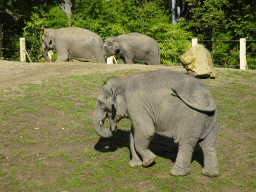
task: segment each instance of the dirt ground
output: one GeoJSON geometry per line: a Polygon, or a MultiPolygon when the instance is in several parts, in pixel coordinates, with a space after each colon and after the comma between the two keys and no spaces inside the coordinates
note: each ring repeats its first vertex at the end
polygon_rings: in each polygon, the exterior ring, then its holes
{"type": "Polygon", "coordinates": [[[0,159],[1,163],[0,176],[0,191],[35,190],[40,191],[51,188],[51,191],[68,191],[63,188],[70,186],[70,191],[82,191],[87,187],[97,187],[97,182],[108,183],[110,187],[115,186],[116,173],[125,172],[127,176],[122,175],[119,179],[122,179],[120,187],[134,187],[138,190],[143,191],[157,190],[164,186],[173,191],[188,191],[180,187],[185,185],[193,191],[229,191],[240,191],[250,186],[249,191],[256,188],[255,163],[256,154],[255,141],[255,90],[255,77],[248,73],[241,75],[226,73],[221,73],[228,70],[241,71],[236,69],[215,68],[219,75],[215,80],[207,79],[202,80],[208,84],[214,92],[219,108],[218,116],[219,132],[216,148],[219,154],[220,176],[215,179],[208,178],[200,174],[203,153],[199,150],[196,151],[195,160],[191,169],[191,175],[180,179],[169,176],[166,168],[170,161],[175,162],[177,150],[165,137],[155,137],[151,144],[152,151],[158,156],[158,163],[150,169],[128,169],[123,165],[127,165],[130,157],[125,149],[129,149],[129,127],[125,121],[113,141],[94,138],[94,131],[90,120],[94,110],[89,105],[91,101],[95,107],[94,99],[98,96],[99,88],[91,91],[85,87],[80,89],[82,98],[74,94],[70,97],[64,94],[66,84],[71,83],[71,79],[59,79],[55,81],[59,86],[50,85],[41,92],[33,89],[26,91],[26,98],[14,103],[8,100],[22,95],[25,86],[21,89],[17,84],[26,83],[40,84],[44,80],[77,75],[103,73],[135,69],[146,70],[168,69],[185,73],[187,71],[181,66],[153,66],[136,64],[132,65],[124,64],[99,64],[83,62],[45,63],[25,63],[0,60],[0,90],[9,89],[20,90],[21,93],[11,92],[2,96],[8,105],[0,111],[1,119],[1,144],[0,159]],[[56,96],[50,93],[55,90],[63,96],[55,102],[49,101],[56,96]],[[61,108],[64,102],[68,104],[74,102],[74,110],[70,106],[67,111],[61,108]],[[112,165],[114,157],[116,159],[113,172],[107,172],[112,165]],[[92,174],[93,171],[102,170],[103,166],[105,172],[98,172],[100,177],[96,174],[92,174]],[[150,180],[145,182],[143,178],[157,178],[157,181],[150,180]],[[79,184],[83,181],[88,181],[83,186],[79,184]],[[68,114],[78,113],[74,117],[68,114]],[[37,111],[30,111],[33,109],[41,109],[37,111]],[[232,186],[232,182],[237,185],[232,186]],[[235,186],[240,187],[235,190],[235,186]]]}
{"type": "MultiPolygon", "coordinates": [[[[170,70],[186,73],[186,70],[181,66],[174,66],[152,65],[130,64],[102,64],[83,62],[73,62],[51,63],[26,63],[16,62],[12,61],[0,60],[0,89],[10,87],[15,88],[18,84],[30,82],[31,83],[39,83],[43,80],[69,76],[95,73],[99,73],[112,72],[120,70],[129,70],[134,69],[149,70],[172,69],[170,70]]],[[[238,70],[236,69],[217,68],[217,70],[221,71],[232,70],[238,70]]],[[[249,71],[256,72],[256,70],[247,70],[249,71]]]]}
{"type": "Polygon", "coordinates": [[[42,80],[55,78],[69,76],[86,74],[95,73],[99,73],[112,72],[120,70],[141,69],[157,70],[160,69],[170,69],[175,71],[186,72],[186,70],[181,66],[174,67],[158,65],[152,65],[130,64],[101,64],[82,62],[74,62],[52,63],[25,63],[9,61],[0,60],[0,89],[3,88],[12,87],[14,88],[17,84],[29,82],[32,83],[40,83],[42,80]]]}

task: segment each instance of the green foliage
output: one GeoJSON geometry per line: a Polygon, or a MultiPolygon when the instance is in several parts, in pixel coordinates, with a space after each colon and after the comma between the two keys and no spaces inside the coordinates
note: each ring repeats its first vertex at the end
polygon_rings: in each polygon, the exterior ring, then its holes
{"type": "Polygon", "coordinates": [[[40,61],[40,60],[44,61],[44,58],[42,58],[41,46],[42,46],[41,38],[43,34],[45,28],[55,28],[68,27],[68,18],[65,12],[61,10],[61,9],[58,5],[54,5],[52,6],[45,6],[35,7],[32,13],[31,18],[28,22],[27,20],[26,26],[22,29],[24,30],[23,35],[27,40],[26,41],[26,48],[29,50],[33,50],[29,52],[29,54],[32,60],[35,60],[40,61]]]}
{"type": "MultiPolygon", "coordinates": [[[[256,10],[252,2],[237,0],[216,0],[208,1],[188,0],[184,1],[188,3],[190,11],[192,15],[188,24],[191,31],[193,31],[195,36],[202,40],[204,39],[211,40],[238,40],[238,41],[222,41],[208,42],[204,43],[209,50],[214,50],[215,53],[232,53],[230,54],[219,54],[214,55],[214,62],[216,66],[234,67],[238,69],[239,63],[239,39],[242,38],[246,38],[246,40],[256,40],[255,29],[255,22],[256,10]]],[[[247,64],[252,68],[256,68],[256,59],[254,55],[248,55],[249,58],[247,64]]],[[[256,52],[256,44],[253,42],[249,42],[249,46],[247,46],[247,52],[256,52]]]]}
{"type": "MultiPolygon", "coordinates": [[[[239,38],[246,38],[247,42],[247,62],[250,69],[256,69],[256,59],[255,54],[249,53],[256,53],[256,44],[254,40],[256,39],[255,29],[255,23],[256,11],[252,1],[230,0],[213,0],[209,1],[193,0],[181,0],[184,10],[181,15],[185,18],[179,18],[179,23],[172,23],[172,16],[171,12],[170,1],[162,0],[149,0],[151,1],[137,0],[70,0],[72,12],[71,26],[85,28],[94,32],[101,36],[103,40],[110,36],[115,36],[132,32],[138,32],[150,36],[158,41],[161,51],[161,64],[173,65],[177,63],[177,59],[180,54],[188,49],[192,45],[189,41],[192,37],[196,37],[200,40],[215,40],[199,42],[205,45],[207,49],[215,53],[211,56],[213,57],[214,66],[239,68],[239,38]],[[173,42],[173,40],[183,40],[173,42]]],[[[45,28],[60,28],[69,26],[69,20],[66,14],[59,6],[62,0],[35,0],[31,1],[13,0],[8,1],[0,0],[0,22],[3,26],[3,30],[4,38],[3,42],[4,52],[4,57],[19,60],[19,37],[25,37],[27,50],[32,60],[41,61],[46,61],[42,56],[41,47],[41,38],[45,28]]]]}
{"type": "Polygon", "coordinates": [[[0,0],[0,22],[3,27],[3,47],[7,49],[4,50],[4,58],[10,58],[13,60],[19,60],[20,55],[19,50],[20,47],[19,42],[19,38],[24,37],[31,40],[26,40],[26,46],[27,50],[34,50],[29,52],[30,56],[32,60],[38,60],[42,56],[41,51],[41,45],[40,38],[44,29],[44,28],[58,26],[57,24],[61,24],[63,19],[64,19],[65,13],[59,8],[58,3],[62,0],[49,1],[51,0],[35,0],[31,1],[15,0],[10,0],[6,1],[4,0],[0,0]]]}
{"type": "Polygon", "coordinates": [[[94,0],[90,1],[84,0],[76,0],[76,4],[74,5],[73,16],[73,25],[78,27],[85,28],[98,34],[105,40],[109,36],[116,36],[124,33],[135,32],[141,32],[142,25],[142,21],[138,20],[138,7],[135,6],[135,1],[125,0],[124,1],[118,0],[105,1],[99,0],[94,0]]]}
{"type": "Polygon", "coordinates": [[[115,36],[132,32],[138,32],[149,36],[157,40],[170,40],[168,41],[158,41],[162,53],[161,58],[161,63],[166,64],[170,64],[177,63],[177,57],[181,52],[185,52],[191,45],[189,41],[180,41],[174,42],[171,40],[186,40],[191,39],[193,33],[185,31],[184,22],[180,22],[179,24],[173,24],[169,22],[169,17],[161,5],[162,1],[154,1],[146,2],[136,7],[136,1],[124,0],[114,0],[108,1],[94,0],[90,1],[82,0],[77,0],[74,10],[73,19],[73,26],[75,26],[88,29],[100,35],[104,41],[109,36],[115,36]],[[175,54],[170,54],[170,52],[178,52],[175,54]]]}
{"type": "Polygon", "coordinates": [[[188,39],[192,39],[192,33],[188,32],[182,28],[183,21],[177,24],[161,23],[161,22],[154,25],[152,25],[146,33],[151,34],[156,40],[160,40],[158,42],[161,52],[161,63],[169,65],[173,65],[178,63],[178,56],[180,55],[184,52],[191,47],[191,43],[188,39]]]}

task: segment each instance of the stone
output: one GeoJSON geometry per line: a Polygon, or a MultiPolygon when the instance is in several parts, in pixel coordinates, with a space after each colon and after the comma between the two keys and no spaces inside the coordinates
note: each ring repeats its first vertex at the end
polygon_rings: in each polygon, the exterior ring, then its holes
{"type": "Polygon", "coordinates": [[[211,78],[215,78],[215,73],[212,61],[211,56],[209,52],[203,45],[197,44],[186,51],[186,52],[179,56],[179,58],[183,66],[187,71],[187,73],[195,77],[201,78],[205,78],[209,77],[211,78]]]}

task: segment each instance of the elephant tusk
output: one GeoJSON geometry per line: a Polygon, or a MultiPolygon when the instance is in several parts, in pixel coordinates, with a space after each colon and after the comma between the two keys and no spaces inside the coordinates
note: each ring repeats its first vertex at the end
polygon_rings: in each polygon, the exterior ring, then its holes
{"type": "Polygon", "coordinates": [[[100,121],[99,124],[102,125],[104,124],[104,121],[100,121]]]}

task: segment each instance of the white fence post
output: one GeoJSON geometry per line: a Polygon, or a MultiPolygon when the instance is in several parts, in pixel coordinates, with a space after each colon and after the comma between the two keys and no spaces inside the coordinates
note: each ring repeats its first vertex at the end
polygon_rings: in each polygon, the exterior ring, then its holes
{"type": "Polygon", "coordinates": [[[50,51],[47,52],[49,53],[47,53],[50,60],[52,60],[53,52],[51,49],[50,51]]]}
{"type": "Polygon", "coordinates": [[[25,38],[20,38],[20,58],[21,62],[26,62],[26,58],[25,45],[25,38]]]}
{"type": "Polygon", "coordinates": [[[192,47],[198,44],[198,39],[197,38],[193,38],[192,41],[192,47]]]}
{"type": "Polygon", "coordinates": [[[115,56],[111,56],[107,58],[107,64],[114,64],[113,61],[114,61],[116,65],[117,63],[117,62],[115,58],[115,56]]]}
{"type": "Polygon", "coordinates": [[[115,56],[111,56],[107,58],[107,64],[113,64],[113,57],[115,56]]]}
{"type": "Polygon", "coordinates": [[[247,68],[246,53],[246,38],[240,38],[240,70],[246,70],[247,68]]]}

